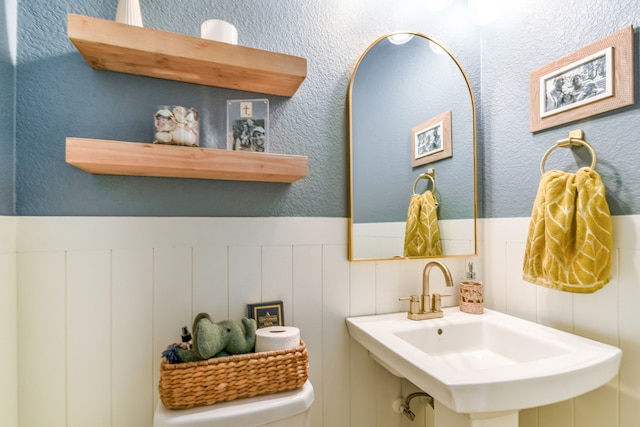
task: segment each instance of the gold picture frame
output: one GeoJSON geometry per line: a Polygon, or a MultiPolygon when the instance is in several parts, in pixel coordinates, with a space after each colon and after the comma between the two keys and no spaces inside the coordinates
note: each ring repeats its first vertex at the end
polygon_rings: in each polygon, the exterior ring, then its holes
{"type": "Polygon", "coordinates": [[[279,300],[275,301],[256,303],[247,305],[248,311],[248,317],[256,320],[257,328],[260,328],[274,326],[284,326],[283,302],[279,300]]]}
{"type": "Polygon", "coordinates": [[[621,30],[531,72],[530,77],[530,131],[534,132],[568,123],[598,114],[634,104],[633,35],[633,27],[629,26],[621,30]]]}
{"type": "Polygon", "coordinates": [[[411,129],[411,166],[415,167],[453,156],[452,155],[451,126],[451,111],[447,111],[431,119],[416,126],[411,129]]]}

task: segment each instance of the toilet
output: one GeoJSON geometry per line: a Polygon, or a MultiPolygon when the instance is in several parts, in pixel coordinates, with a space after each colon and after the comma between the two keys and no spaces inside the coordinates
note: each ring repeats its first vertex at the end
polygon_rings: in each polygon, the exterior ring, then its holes
{"type": "Polygon", "coordinates": [[[308,379],[302,387],[294,390],[219,403],[208,406],[203,406],[187,409],[167,409],[159,400],[154,416],[153,427],[286,427],[307,427],[311,425],[310,413],[309,409],[314,399],[314,390],[308,379]]]}

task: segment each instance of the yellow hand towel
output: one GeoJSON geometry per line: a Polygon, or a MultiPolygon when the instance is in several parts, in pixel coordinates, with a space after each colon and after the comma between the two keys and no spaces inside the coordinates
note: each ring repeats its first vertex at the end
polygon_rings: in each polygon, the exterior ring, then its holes
{"type": "Polygon", "coordinates": [[[425,193],[412,195],[409,206],[406,225],[404,252],[404,257],[417,256],[441,256],[442,254],[436,207],[436,200],[431,191],[427,190],[425,193]]]}
{"type": "Polygon", "coordinates": [[[547,171],[542,175],[532,213],[525,250],[523,274],[524,280],[544,286],[564,291],[580,293],[592,293],[603,287],[610,279],[612,244],[612,226],[610,212],[605,196],[605,188],[599,175],[592,168],[582,168],[576,173],[568,173],[556,170],[547,171]]]}

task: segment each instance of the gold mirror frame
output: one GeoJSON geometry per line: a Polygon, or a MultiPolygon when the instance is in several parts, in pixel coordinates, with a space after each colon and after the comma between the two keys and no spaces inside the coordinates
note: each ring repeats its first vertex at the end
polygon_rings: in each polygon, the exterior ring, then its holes
{"type": "Polygon", "coordinates": [[[383,40],[396,35],[405,35],[413,37],[421,37],[430,43],[440,48],[453,62],[463,78],[470,98],[472,127],[472,165],[468,166],[472,168],[473,194],[473,206],[472,233],[469,251],[462,251],[458,253],[446,253],[436,258],[477,256],[477,200],[478,196],[477,173],[477,145],[476,122],[476,107],[475,100],[469,79],[459,62],[446,48],[430,37],[418,32],[397,32],[381,36],[368,46],[358,60],[352,72],[348,89],[349,139],[349,150],[350,172],[348,234],[348,259],[352,261],[391,260],[403,259],[434,258],[432,257],[404,257],[402,253],[395,255],[375,257],[356,257],[354,253],[354,137],[353,110],[353,88],[356,75],[363,60],[373,47],[383,40]]]}

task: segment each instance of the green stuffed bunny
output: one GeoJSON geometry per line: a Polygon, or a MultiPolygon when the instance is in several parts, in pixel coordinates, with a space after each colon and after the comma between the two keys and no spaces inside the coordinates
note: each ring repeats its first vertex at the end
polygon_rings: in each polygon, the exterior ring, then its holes
{"type": "Polygon", "coordinates": [[[255,345],[257,324],[254,319],[245,318],[241,319],[247,334],[245,334],[239,324],[230,320],[226,320],[215,323],[207,313],[201,313],[196,316],[193,325],[193,348],[186,350],[182,348],[176,348],[178,362],[188,362],[205,360],[214,357],[218,357],[236,354],[241,354],[250,352],[255,345]]]}

